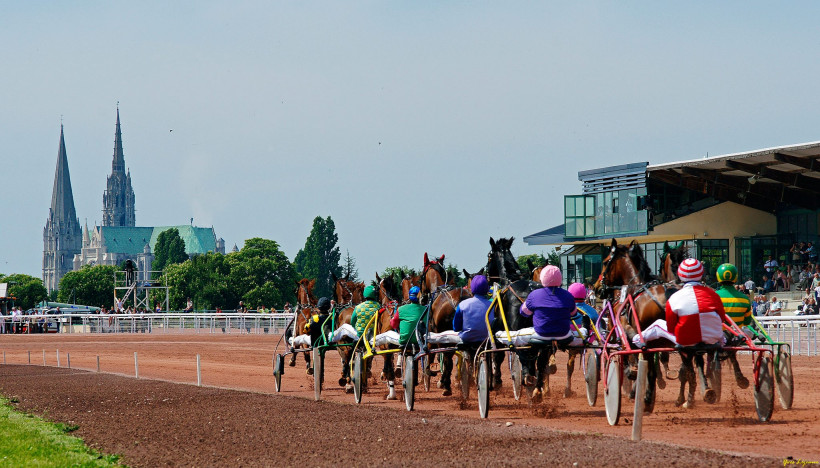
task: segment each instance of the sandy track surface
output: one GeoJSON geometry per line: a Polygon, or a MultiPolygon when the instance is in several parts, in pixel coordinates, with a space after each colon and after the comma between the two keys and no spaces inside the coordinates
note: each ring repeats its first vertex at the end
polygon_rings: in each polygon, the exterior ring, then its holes
{"type": "MultiPolygon", "coordinates": [[[[196,353],[201,355],[203,385],[273,393],[272,358],[276,337],[252,335],[139,335],[5,336],[0,342],[8,364],[27,364],[30,350],[32,365],[42,365],[45,349],[47,366],[56,366],[57,348],[60,352],[61,366],[65,367],[70,353],[72,368],[96,369],[96,356],[100,355],[101,371],[134,375],[134,352],[138,353],[140,378],[196,383],[196,353]]],[[[820,449],[814,441],[820,425],[820,412],[816,404],[820,391],[811,381],[820,364],[816,358],[794,357],[796,387],[794,408],[786,411],[776,407],[772,423],[756,423],[750,389],[740,390],[724,376],[724,400],[714,407],[700,402],[694,410],[684,410],[672,404],[677,393],[677,382],[670,382],[666,389],[660,391],[655,413],[644,418],[644,439],[695,447],[784,458],[789,456],[806,460],[820,460],[820,449]]],[[[406,424],[432,418],[456,416],[461,425],[490,430],[509,430],[505,422],[512,422],[517,431],[524,425],[530,432],[527,438],[540,434],[551,437],[555,434],[542,428],[584,432],[595,436],[584,439],[606,439],[608,447],[616,442],[627,444],[624,452],[616,457],[623,463],[631,459],[628,454],[643,445],[657,451],[659,445],[637,444],[626,441],[632,431],[629,424],[611,427],[606,423],[601,400],[595,408],[588,407],[583,391],[583,378],[578,370],[571,381],[576,394],[568,398],[561,397],[565,379],[565,354],[559,354],[559,372],[552,380],[552,393],[543,404],[532,408],[513,399],[508,384],[492,396],[489,421],[479,420],[475,400],[462,401],[457,397],[441,397],[439,390],[417,393],[416,412],[406,413],[403,402],[386,402],[384,383],[373,381],[362,405],[355,407],[351,394],[346,394],[335,384],[340,368],[339,361],[332,352],[326,360],[326,389],[322,396],[326,400],[345,404],[331,406],[352,414],[343,416],[356,418],[356,412],[392,409],[389,414],[406,424]]],[[[300,357],[295,368],[288,367],[283,380],[283,392],[270,400],[281,404],[279,396],[298,396],[313,399],[312,379],[305,375],[304,360],[300,357]]],[[[281,398],[295,411],[283,425],[293,427],[293,421],[325,420],[326,403],[281,398]],[[297,416],[300,405],[307,405],[304,417],[297,416]]],[[[188,391],[217,391],[183,386],[170,386],[188,391]]],[[[751,359],[745,356],[740,363],[751,371],[751,359]]],[[[87,378],[114,378],[93,373],[87,378]]],[[[374,375],[381,366],[380,357],[374,365],[374,375]]],[[[134,385],[149,382],[124,379],[134,385]]],[[[581,455],[572,450],[576,462],[581,455]]],[[[403,464],[384,460],[378,463],[403,464]]],[[[250,465],[266,464],[259,460],[250,465]]]]}

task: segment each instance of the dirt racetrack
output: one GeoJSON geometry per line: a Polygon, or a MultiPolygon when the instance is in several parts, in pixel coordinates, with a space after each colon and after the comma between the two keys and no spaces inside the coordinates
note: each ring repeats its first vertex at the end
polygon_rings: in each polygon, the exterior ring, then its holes
{"type": "MultiPolygon", "coordinates": [[[[776,407],[772,423],[756,423],[750,389],[739,390],[725,372],[723,401],[714,407],[699,401],[696,409],[687,411],[673,406],[677,381],[660,391],[655,413],[644,418],[644,440],[667,443],[630,443],[631,423],[608,427],[601,400],[593,409],[587,405],[580,371],[573,376],[574,396],[561,397],[565,379],[565,354],[559,354],[559,371],[552,381],[552,394],[535,409],[513,399],[508,384],[491,398],[490,420],[479,420],[475,400],[464,402],[457,396],[441,397],[440,390],[418,391],[415,412],[406,413],[403,402],[386,402],[384,383],[373,383],[360,408],[335,383],[341,366],[333,354],[328,354],[325,399],[331,402],[313,402],[312,378],[307,378],[301,356],[295,368],[286,368],[282,394],[271,397],[273,385],[271,360],[277,337],[254,335],[175,335],[141,334],[133,335],[4,335],[1,342],[7,364],[27,364],[30,350],[32,367],[4,366],[0,369],[0,391],[19,400],[21,409],[79,425],[78,435],[103,451],[124,454],[126,463],[136,466],[179,465],[190,466],[332,464],[343,461],[379,465],[407,465],[437,460],[446,464],[542,464],[547,460],[578,466],[631,465],[635,458],[685,466],[705,465],[782,466],[784,457],[820,461],[820,447],[815,443],[820,417],[816,402],[820,391],[812,382],[820,363],[816,358],[794,357],[795,407],[787,411],[776,407]],[[47,366],[56,366],[56,349],[65,368],[70,353],[72,368],[94,370],[99,354],[102,371],[134,376],[134,352],[138,353],[140,379],[41,367],[45,349],[47,366]],[[153,379],[196,383],[196,354],[201,355],[203,385],[248,390],[254,394],[144,380],[153,379]],[[748,458],[681,448],[669,444],[770,457],[748,458]],[[576,433],[548,431],[547,427],[576,433]]],[[[743,357],[741,364],[751,369],[751,358],[743,357]]],[[[380,357],[374,365],[374,376],[382,366],[380,357]]],[[[631,421],[631,408],[623,413],[631,421]]]]}

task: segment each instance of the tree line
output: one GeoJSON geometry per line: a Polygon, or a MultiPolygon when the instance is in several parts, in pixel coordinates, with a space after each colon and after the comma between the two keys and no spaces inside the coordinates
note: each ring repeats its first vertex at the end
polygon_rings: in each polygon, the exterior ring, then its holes
{"type": "MultiPolygon", "coordinates": [[[[255,309],[261,306],[280,309],[286,302],[295,303],[295,282],[302,278],[316,279],[314,293],[317,297],[333,295],[332,275],[361,282],[355,260],[348,250],[342,258],[334,222],[330,216],[323,218],[317,215],[304,245],[291,262],[276,241],[257,237],[246,240],[241,250],[225,254],[210,252],[189,257],[185,252],[185,243],[175,228],[164,231],[158,236],[154,251],[153,270],[164,271],[169,289],[169,306],[171,310],[182,310],[190,298],[195,310],[236,309],[241,300],[248,309],[255,309]]],[[[69,272],[61,279],[58,290],[50,299],[60,302],[109,307],[113,306],[114,279],[115,271],[122,270],[125,265],[87,265],[78,270],[69,272]]],[[[5,276],[0,273],[0,282],[10,283],[10,295],[16,297],[16,304],[25,309],[31,308],[48,297],[41,279],[22,274],[5,276]]],[[[466,279],[455,264],[446,264],[447,275],[459,286],[466,284],[466,279]]],[[[406,266],[387,267],[379,274],[383,277],[417,272],[406,266]]],[[[542,265],[549,259],[537,254],[518,257],[519,263],[525,269],[527,259],[542,265]]],[[[151,300],[164,302],[164,296],[154,293],[151,300]]],[[[558,254],[550,254],[549,262],[556,264],[558,254]]]]}

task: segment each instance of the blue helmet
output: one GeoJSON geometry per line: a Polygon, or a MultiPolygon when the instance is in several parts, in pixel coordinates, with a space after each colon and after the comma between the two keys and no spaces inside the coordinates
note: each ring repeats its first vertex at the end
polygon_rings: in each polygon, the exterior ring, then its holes
{"type": "Polygon", "coordinates": [[[409,293],[409,300],[414,301],[418,301],[418,297],[420,293],[420,289],[418,286],[414,286],[410,288],[409,293]]]}

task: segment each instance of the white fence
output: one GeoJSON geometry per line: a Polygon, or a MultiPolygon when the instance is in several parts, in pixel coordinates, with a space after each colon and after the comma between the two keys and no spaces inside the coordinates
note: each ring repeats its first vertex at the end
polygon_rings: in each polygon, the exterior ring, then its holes
{"type": "Polygon", "coordinates": [[[820,326],[820,316],[816,315],[802,316],[757,317],[758,321],[764,326],[767,334],[775,341],[790,344],[792,355],[803,355],[814,356],[820,354],[818,350],[818,326],[820,326]]]}
{"type": "Polygon", "coordinates": [[[173,333],[282,334],[295,315],[291,313],[275,313],[269,314],[247,313],[148,313],[144,314],[70,314],[48,315],[28,315],[17,318],[3,316],[0,327],[0,333],[148,333],[173,333]]]}

